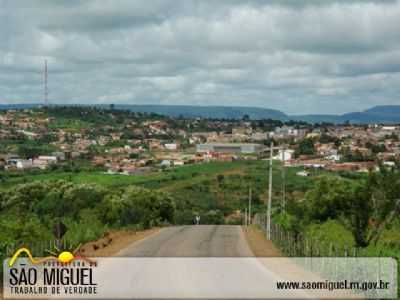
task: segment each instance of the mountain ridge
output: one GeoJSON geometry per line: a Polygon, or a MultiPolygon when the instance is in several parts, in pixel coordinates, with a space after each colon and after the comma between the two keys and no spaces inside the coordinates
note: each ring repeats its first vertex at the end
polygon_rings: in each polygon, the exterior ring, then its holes
{"type": "MultiPolygon", "coordinates": [[[[199,117],[204,118],[227,119],[241,119],[246,115],[251,119],[274,119],[284,121],[294,120],[295,121],[303,121],[311,123],[319,123],[323,122],[332,123],[343,123],[347,122],[364,124],[373,123],[400,123],[400,105],[379,105],[360,112],[353,112],[342,114],[319,114],[297,115],[289,115],[279,110],[247,106],[203,106],[181,105],[156,105],[158,104],[143,105],[115,104],[113,108],[145,113],[155,113],[172,117],[185,117],[194,118],[199,117]]],[[[0,110],[9,109],[24,109],[38,107],[42,105],[35,103],[29,104],[0,104],[0,110]]],[[[93,105],[93,106],[105,108],[110,107],[110,104],[93,105]]]]}

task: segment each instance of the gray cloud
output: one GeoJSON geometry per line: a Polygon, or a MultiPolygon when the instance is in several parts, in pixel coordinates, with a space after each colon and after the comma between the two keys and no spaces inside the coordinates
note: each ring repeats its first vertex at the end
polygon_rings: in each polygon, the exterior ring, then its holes
{"type": "Polygon", "coordinates": [[[54,103],[108,103],[141,104],[250,105],[280,109],[288,113],[340,113],[359,110],[382,104],[400,104],[400,1],[328,0],[320,1],[284,0],[256,1],[250,0],[202,1],[180,0],[133,1],[129,0],[45,1],[0,0],[0,103],[37,102],[42,100],[43,62],[46,58],[49,63],[49,100],[54,103]]]}

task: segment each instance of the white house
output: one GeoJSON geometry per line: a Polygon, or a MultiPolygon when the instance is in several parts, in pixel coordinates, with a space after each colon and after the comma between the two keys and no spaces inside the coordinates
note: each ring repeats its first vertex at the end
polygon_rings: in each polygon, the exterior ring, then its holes
{"type": "Polygon", "coordinates": [[[38,160],[46,161],[48,163],[56,163],[58,160],[57,156],[40,156],[39,155],[38,160]]]}
{"type": "Polygon", "coordinates": [[[177,144],[175,143],[168,143],[163,146],[168,150],[177,150],[177,144]]]}
{"type": "Polygon", "coordinates": [[[184,161],[180,160],[176,160],[174,161],[173,162],[174,166],[183,166],[184,165],[184,161]]]}
{"type": "Polygon", "coordinates": [[[33,166],[32,160],[31,159],[27,160],[23,159],[10,159],[8,160],[7,161],[7,168],[12,167],[14,167],[21,170],[28,169],[32,168],[33,166]]]}
{"type": "Polygon", "coordinates": [[[33,167],[33,164],[31,159],[27,160],[20,159],[16,161],[16,165],[17,169],[29,169],[33,167]]]}
{"type": "Polygon", "coordinates": [[[340,161],[341,157],[341,155],[339,154],[332,154],[325,156],[325,159],[333,161],[340,161]]]}
{"type": "Polygon", "coordinates": [[[273,157],[273,159],[283,161],[288,161],[293,159],[294,153],[296,151],[289,149],[283,149],[285,150],[280,149],[275,157],[273,157]]]}
{"type": "Polygon", "coordinates": [[[396,130],[396,126],[382,126],[382,130],[387,131],[395,131],[396,130]]]}
{"type": "Polygon", "coordinates": [[[395,167],[396,163],[395,165],[395,162],[391,161],[384,161],[383,164],[385,166],[391,167],[395,167]]]}

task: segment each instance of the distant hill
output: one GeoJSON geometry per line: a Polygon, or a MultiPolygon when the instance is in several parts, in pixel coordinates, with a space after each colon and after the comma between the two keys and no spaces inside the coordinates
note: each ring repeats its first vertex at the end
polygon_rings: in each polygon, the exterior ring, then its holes
{"type": "MultiPolygon", "coordinates": [[[[290,119],[285,113],[277,110],[253,107],[243,107],[209,106],[164,105],[116,105],[113,107],[116,109],[130,110],[130,111],[146,113],[154,113],[174,117],[179,117],[181,116],[189,118],[193,118],[200,117],[204,118],[227,119],[241,119],[246,115],[251,119],[257,120],[258,119],[272,119],[285,121],[290,119]]],[[[41,105],[37,104],[14,104],[4,105],[0,104],[0,110],[13,109],[22,109],[38,107],[41,105]]],[[[102,104],[94,106],[104,108],[109,108],[111,105],[102,104]]]]}
{"type": "Polygon", "coordinates": [[[139,112],[154,113],[176,117],[182,116],[187,117],[196,117],[226,119],[240,119],[247,114],[252,119],[274,119],[284,121],[292,120],[301,121],[305,121],[311,123],[319,123],[323,122],[336,123],[342,123],[346,122],[355,123],[400,123],[400,105],[384,106],[377,106],[365,111],[348,113],[341,115],[288,115],[278,110],[253,107],[245,107],[205,106],[159,105],[116,105],[116,108],[129,110],[139,112]]]}
{"type": "Polygon", "coordinates": [[[155,113],[175,117],[182,116],[192,118],[198,117],[222,119],[240,119],[247,115],[251,119],[265,119],[288,120],[289,118],[286,114],[278,110],[269,109],[252,107],[241,107],[209,106],[196,106],[174,105],[115,105],[115,108],[121,109],[125,109],[137,112],[155,113]]]}
{"type": "Polygon", "coordinates": [[[41,104],[29,103],[27,104],[0,104],[0,110],[17,109],[27,109],[37,107],[41,106],[39,105],[41,104]]]}
{"type": "Polygon", "coordinates": [[[385,106],[376,106],[363,112],[357,113],[351,113],[343,115],[341,119],[348,119],[352,122],[367,123],[400,123],[400,105],[389,105],[385,106]]]}
{"type": "MultiPolygon", "coordinates": [[[[178,117],[197,118],[195,117],[222,119],[241,119],[247,115],[251,119],[272,119],[284,121],[292,120],[313,123],[329,122],[330,123],[343,123],[345,122],[367,124],[368,123],[400,123],[400,105],[396,105],[376,106],[365,111],[348,113],[341,115],[314,114],[306,115],[288,115],[278,110],[253,107],[238,107],[234,106],[230,107],[222,106],[206,106],[172,105],[115,105],[115,109],[121,109],[146,113],[154,113],[174,117],[178,117]]],[[[16,104],[4,105],[0,104],[0,109],[22,109],[35,107],[39,107],[39,104],[16,104]]],[[[109,109],[109,105],[103,104],[95,106],[109,109]]]]}
{"type": "Polygon", "coordinates": [[[336,123],[343,123],[345,122],[367,124],[370,123],[400,123],[400,105],[389,105],[387,106],[376,106],[370,109],[360,112],[354,112],[348,113],[341,115],[302,115],[290,116],[290,119],[306,121],[306,122],[315,123],[327,122],[336,123]]]}
{"type": "Polygon", "coordinates": [[[400,114],[400,105],[383,105],[381,106],[376,106],[367,110],[365,110],[366,113],[370,113],[389,114],[400,114]]]}

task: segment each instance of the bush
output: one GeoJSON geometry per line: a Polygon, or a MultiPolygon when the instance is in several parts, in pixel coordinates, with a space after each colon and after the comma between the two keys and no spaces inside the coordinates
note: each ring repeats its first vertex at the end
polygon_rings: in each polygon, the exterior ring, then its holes
{"type": "Polygon", "coordinates": [[[56,181],[36,182],[17,185],[14,189],[0,194],[0,209],[2,213],[0,221],[0,239],[3,243],[25,243],[30,244],[53,239],[52,230],[55,223],[61,220],[67,225],[66,239],[76,243],[82,243],[99,238],[107,228],[112,227],[118,228],[133,225],[148,228],[158,224],[175,223],[175,204],[171,197],[165,193],[132,186],[122,190],[108,190],[96,184],[78,184],[61,180],[56,181]]]}
{"type": "Polygon", "coordinates": [[[307,227],[305,231],[305,238],[312,240],[321,248],[322,253],[328,253],[330,245],[332,245],[337,249],[344,249],[346,246],[348,250],[349,249],[355,246],[355,241],[352,233],[337,221],[333,220],[329,220],[321,224],[312,224],[307,227]]]}

